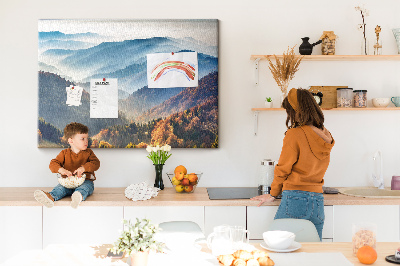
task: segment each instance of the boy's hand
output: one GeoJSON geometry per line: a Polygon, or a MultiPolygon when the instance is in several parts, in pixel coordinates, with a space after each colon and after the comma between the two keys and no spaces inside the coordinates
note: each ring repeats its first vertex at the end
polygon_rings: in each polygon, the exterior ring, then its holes
{"type": "Polygon", "coordinates": [[[68,177],[72,176],[72,173],[69,171],[63,168],[59,168],[58,173],[60,173],[62,175],[66,175],[68,177]]]}
{"type": "Polygon", "coordinates": [[[74,171],[73,175],[74,174],[75,175],[76,173],[79,178],[80,178],[85,171],[85,168],[82,166],[80,167],[74,171]]]}
{"type": "Polygon", "coordinates": [[[268,194],[264,194],[264,195],[257,196],[250,199],[251,200],[256,200],[261,202],[258,205],[259,208],[264,202],[272,202],[276,199],[275,198],[268,194]]]}

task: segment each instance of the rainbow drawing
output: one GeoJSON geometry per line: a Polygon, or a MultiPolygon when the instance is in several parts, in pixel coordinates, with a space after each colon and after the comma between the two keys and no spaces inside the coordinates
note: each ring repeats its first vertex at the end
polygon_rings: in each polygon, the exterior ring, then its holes
{"type": "Polygon", "coordinates": [[[151,88],[186,87],[194,87],[198,86],[198,63],[197,52],[172,52],[170,53],[163,53],[147,54],[147,71],[148,87],[151,88]]]}
{"type": "Polygon", "coordinates": [[[151,72],[151,79],[155,81],[156,81],[163,75],[169,72],[170,71],[178,71],[184,74],[188,80],[194,80],[195,76],[195,68],[189,64],[181,61],[165,61],[155,66],[151,72]]]}

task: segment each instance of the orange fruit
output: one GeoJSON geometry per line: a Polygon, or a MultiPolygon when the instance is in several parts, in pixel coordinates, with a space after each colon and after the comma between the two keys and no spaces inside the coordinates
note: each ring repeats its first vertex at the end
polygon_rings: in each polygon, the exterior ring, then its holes
{"type": "Polygon", "coordinates": [[[377,253],[374,248],[373,248],[369,246],[362,246],[364,247],[360,247],[357,252],[357,257],[361,263],[366,264],[373,264],[377,259],[377,253]]]}
{"type": "Polygon", "coordinates": [[[175,175],[177,175],[177,173],[181,174],[182,172],[184,176],[185,175],[187,174],[187,169],[182,165],[180,165],[176,167],[174,171],[175,175]]]}

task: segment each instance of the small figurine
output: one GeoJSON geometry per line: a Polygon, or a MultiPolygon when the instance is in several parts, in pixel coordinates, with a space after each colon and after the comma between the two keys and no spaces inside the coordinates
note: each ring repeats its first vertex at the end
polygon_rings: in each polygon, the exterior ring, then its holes
{"type": "Polygon", "coordinates": [[[379,39],[379,35],[381,31],[381,28],[378,24],[375,28],[376,40],[376,44],[374,46],[374,55],[381,55],[382,47],[382,46],[379,39]]]}

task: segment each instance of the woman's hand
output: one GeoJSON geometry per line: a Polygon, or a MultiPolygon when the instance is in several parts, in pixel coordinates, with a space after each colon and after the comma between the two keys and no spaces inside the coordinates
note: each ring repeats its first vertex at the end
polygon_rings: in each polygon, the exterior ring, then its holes
{"type": "Polygon", "coordinates": [[[264,195],[260,195],[252,198],[249,200],[256,200],[261,202],[258,205],[259,208],[264,202],[272,202],[276,199],[275,198],[268,194],[262,194],[264,195]]]}

